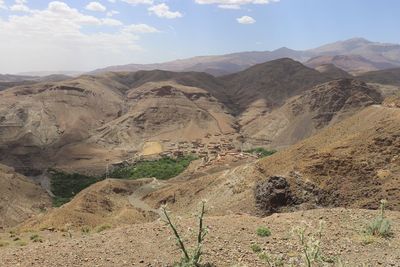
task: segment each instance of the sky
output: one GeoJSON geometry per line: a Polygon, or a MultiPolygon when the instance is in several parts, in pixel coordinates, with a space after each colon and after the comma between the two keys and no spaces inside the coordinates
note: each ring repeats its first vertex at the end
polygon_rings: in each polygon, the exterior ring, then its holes
{"type": "Polygon", "coordinates": [[[373,41],[389,43],[400,43],[400,17],[398,13],[400,6],[400,0],[96,0],[61,0],[57,1],[41,0],[0,0],[0,73],[17,73],[33,71],[87,71],[107,66],[134,63],[154,63],[202,55],[213,55],[244,51],[264,51],[287,47],[300,50],[312,48],[331,42],[357,37],[362,37],[373,41]]]}

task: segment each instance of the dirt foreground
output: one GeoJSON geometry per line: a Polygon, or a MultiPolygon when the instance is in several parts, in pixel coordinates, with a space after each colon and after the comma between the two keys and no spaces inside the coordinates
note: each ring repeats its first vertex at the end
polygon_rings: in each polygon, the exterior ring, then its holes
{"type": "MultiPolygon", "coordinates": [[[[219,266],[266,266],[251,249],[252,245],[257,244],[262,250],[273,258],[283,258],[285,266],[304,266],[299,239],[293,230],[294,226],[302,227],[308,225],[306,235],[316,232],[320,221],[324,221],[321,243],[321,251],[325,259],[332,262],[340,259],[344,266],[400,266],[400,245],[399,230],[400,212],[386,212],[392,223],[394,236],[388,239],[369,237],[363,233],[363,228],[378,215],[378,211],[339,209],[322,209],[282,214],[277,214],[264,218],[259,218],[242,214],[206,218],[206,224],[209,228],[209,234],[204,245],[204,253],[203,262],[209,262],[219,266]],[[268,237],[258,237],[256,231],[261,225],[271,228],[272,235],[268,237]]],[[[90,233],[85,235],[81,233],[71,233],[72,237],[68,234],[44,232],[37,233],[43,238],[43,242],[34,243],[28,240],[26,246],[19,246],[11,243],[7,246],[0,249],[0,266],[144,266],[170,266],[180,258],[180,253],[176,246],[169,229],[163,222],[158,221],[150,223],[139,224],[98,233],[90,233]]],[[[179,229],[185,233],[189,229],[195,229],[194,220],[181,220],[174,218],[178,223],[179,229]]],[[[21,234],[21,240],[28,238],[32,233],[21,234]]],[[[335,266],[335,263],[327,263],[323,266],[335,266]]],[[[7,237],[8,233],[0,235],[3,240],[7,237]]]]}

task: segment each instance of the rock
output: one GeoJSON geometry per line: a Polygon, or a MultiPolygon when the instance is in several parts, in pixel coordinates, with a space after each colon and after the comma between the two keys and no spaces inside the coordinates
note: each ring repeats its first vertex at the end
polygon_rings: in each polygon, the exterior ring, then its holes
{"type": "Polygon", "coordinates": [[[284,177],[276,176],[271,176],[268,180],[261,182],[257,184],[254,190],[254,194],[256,201],[256,205],[263,213],[267,214],[271,214],[278,211],[280,207],[290,205],[293,201],[293,196],[291,191],[290,186],[287,181],[284,177]]]}

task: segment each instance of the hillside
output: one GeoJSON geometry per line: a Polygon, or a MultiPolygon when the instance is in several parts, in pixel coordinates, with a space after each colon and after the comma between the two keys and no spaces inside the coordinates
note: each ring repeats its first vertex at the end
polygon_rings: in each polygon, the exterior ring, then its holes
{"type": "Polygon", "coordinates": [[[80,192],[71,202],[66,204],[60,208],[52,210],[46,214],[42,214],[24,222],[19,228],[24,230],[50,228],[60,229],[89,227],[93,229],[102,225],[112,225],[116,226],[127,225],[134,223],[153,221],[156,217],[150,213],[146,213],[132,206],[129,199],[132,194],[144,186],[151,184],[152,179],[144,179],[136,181],[109,179],[97,183],[90,187],[80,192]]]}
{"type": "Polygon", "coordinates": [[[336,80],[316,86],[298,96],[291,98],[282,106],[269,113],[260,115],[253,120],[247,123],[242,125],[242,133],[248,142],[266,144],[272,148],[277,148],[291,145],[316,133],[323,128],[338,122],[364,108],[370,105],[382,103],[382,97],[377,91],[367,86],[365,83],[349,79],[343,79],[341,80],[336,80]]]}
{"type": "MultiPolygon", "coordinates": [[[[325,71],[312,69],[290,59],[280,59],[254,66],[244,71],[219,78],[214,77],[206,73],[161,71],[113,72],[96,75],[86,75],[57,82],[41,82],[13,87],[0,92],[0,161],[27,175],[38,175],[48,168],[55,167],[70,172],[103,174],[108,165],[131,161],[140,156],[185,154],[192,153],[202,156],[215,157],[219,154],[240,149],[248,149],[259,146],[268,146],[272,149],[292,144],[309,136],[372,103],[380,103],[378,96],[364,86],[353,81],[345,85],[330,84],[342,89],[327,91],[321,86],[317,93],[307,94],[315,86],[347,74],[331,67],[325,71]],[[292,103],[294,96],[308,95],[302,98],[302,103],[292,103]],[[293,106],[307,106],[303,112],[295,111],[293,106]]],[[[377,90],[386,91],[392,90],[378,86],[377,90]]]]}
{"type": "Polygon", "coordinates": [[[376,71],[375,71],[364,73],[359,75],[358,78],[366,82],[383,84],[388,85],[400,86],[400,68],[396,68],[392,69],[376,71]]]}
{"type": "Polygon", "coordinates": [[[50,198],[46,191],[29,179],[28,178],[16,173],[13,169],[3,165],[0,165],[0,230],[15,226],[24,221],[35,214],[37,214],[44,211],[51,206],[50,198]]]}
{"type": "Polygon", "coordinates": [[[84,171],[88,170],[103,173],[107,164],[130,159],[142,153],[147,146],[158,146],[156,152],[175,151],[182,145],[189,151],[193,150],[191,142],[199,142],[203,148],[210,142],[221,142],[221,138],[234,140],[237,132],[235,120],[225,102],[229,105],[229,100],[225,94],[222,83],[210,75],[203,73],[176,73],[159,71],[130,73],[109,73],[98,76],[86,76],[55,83],[41,83],[16,87],[0,92],[0,132],[1,150],[8,153],[1,153],[0,160],[26,174],[34,175],[50,167],[59,167],[74,171],[84,171]]]}
{"type": "Polygon", "coordinates": [[[220,78],[226,82],[226,86],[234,102],[238,104],[242,111],[254,104],[261,101],[265,108],[270,108],[281,105],[287,99],[306,90],[315,85],[330,80],[316,70],[306,67],[300,63],[287,58],[268,62],[254,66],[244,71],[220,78]]]}
{"type": "Polygon", "coordinates": [[[351,75],[345,71],[339,68],[333,64],[323,64],[315,67],[316,70],[326,75],[335,79],[351,78],[353,76],[351,75]]]}
{"type": "MultiPolygon", "coordinates": [[[[186,216],[193,211],[201,200],[206,199],[209,204],[209,215],[218,216],[238,213],[265,214],[322,207],[376,208],[381,199],[388,199],[390,209],[399,211],[400,207],[397,201],[399,196],[398,179],[400,171],[399,157],[400,141],[399,137],[400,117],[400,109],[393,105],[392,101],[382,106],[374,105],[366,108],[347,118],[320,131],[314,135],[269,157],[256,161],[241,162],[234,158],[226,162],[223,156],[209,164],[198,165],[191,172],[167,181],[145,180],[137,180],[143,184],[139,187],[133,187],[130,194],[117,190],[99,191],[104,185],[120,187],[117,182],[106,181],[88,188],[59,210],[43,216],[35,218],[30,223],[31,227],[41,227],[47,224],[57,228],[63,227],[63,223],[69,222],[71,227],[80,227],[84,224],[93,225],[91,218],[103,217],[115,226],[125,223],[108,218],[114,211],[114,200],[119,199],[115,204],[115,212],[131,210],[132,214],[141,213],[131,217],[136,222],[157,219],[157,209],[163,204],[168,204],[168,208],[179,216],[186,216]],[[92,215],[79,216],[79,212],[84,207],[95,208],[92,215]],[[61,215],[56,214],[70,214],[64,221],[58,219],[61,215]],[[255,191],[256,185],[261,189],[255,191]],[[119,207],[131,207],[126,209],[119,207]]],[[[367,89],[358,88],[361,92],[367,89]]],[[[355,94],[363,97],[361,93],[355,94]]]]}
{"type": "Polygon", "coordinates": [[[278,175],[283,176],[290,185],[293,195],[291,200],[294,205],[310,201],[317,205],[328,206],[338,206],[368,208],[376,208],[380,199],[387,199],[391,208],[398,211],[400,207],[397,201],[400,192],[398,188],[400,166],[398,160],[400,145],[399,132],[400,128],[400,110],[390,105],[386,106],[375,105],[365,109],[351,117],[323,130],[319,133],[265,160],[261,160],[258,166],[265,176],[278,175]],[[304,185],[310,191],[304,193],[304,185]]]}

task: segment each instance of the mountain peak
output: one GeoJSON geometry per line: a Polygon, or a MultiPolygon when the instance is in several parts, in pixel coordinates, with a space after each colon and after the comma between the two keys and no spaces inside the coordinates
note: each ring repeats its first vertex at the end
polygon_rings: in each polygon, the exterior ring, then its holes
{"type": "Polygon", "coordinates": [[[356,37],[354,38],[353,38],[343,41],[343,43],[360,44],[371,44],[372,42],[364,38],[360,37],[356,37]]]}

